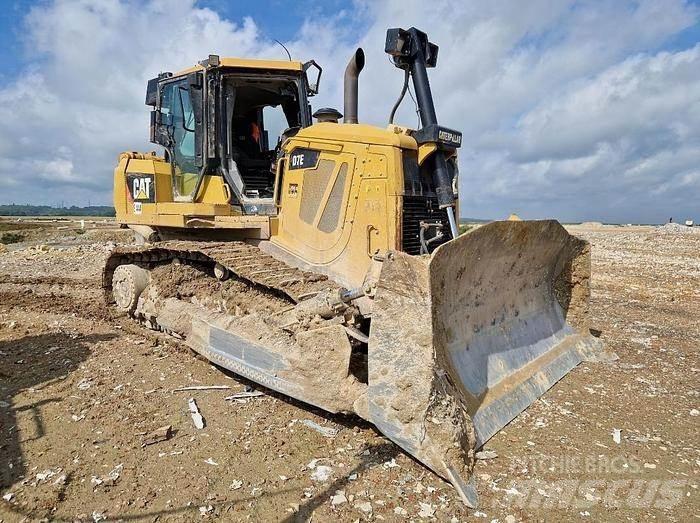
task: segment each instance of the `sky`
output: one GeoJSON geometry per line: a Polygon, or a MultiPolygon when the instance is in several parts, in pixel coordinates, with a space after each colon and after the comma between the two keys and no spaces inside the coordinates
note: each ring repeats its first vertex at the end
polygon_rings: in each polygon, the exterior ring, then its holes
{"type": "MultiPolygon", "coordinates": [[[[149,108],[144,105],[146,81],[160,72],[187,68],[210,54],[258,58],[286,58],[284,51],[274,40],[281,40],[297,60],[315,59],[323,68],[320,94],[311,100],[314,107],[342,107],[342,71],[355,48],[362,46],[368,59],[359,86],[359,121],[385,127],[404,78],[383,53],[385,33],[388,27],[419,27],[440,47],[437,67],[429,72],[440,124],[463,131],[463,145],[459,152],[461,216],[500,219],[514,212],[527,219],[554,218],[564,221],[598,221],[622,223],[657,223],[700,218],[700,2],[681,0],[498,0],[484,1],[424,0],[287,1],[279,0],[3,0],[0,11],[0,203],[86,205],[111,204],[113,170],[120,151],[159,149],[148,141],[149,108]]],[[[398,113],[397,123],[412,127],[418,125],[413,102],[407,97],[398,113]]]]}

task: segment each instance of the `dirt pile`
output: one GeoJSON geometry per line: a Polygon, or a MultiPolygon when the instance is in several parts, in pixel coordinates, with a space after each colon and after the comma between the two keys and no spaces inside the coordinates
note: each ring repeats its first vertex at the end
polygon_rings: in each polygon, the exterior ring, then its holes
{"type": "Polygon", "coordinates": [[[700,234],[700,227],[696,227],[688,226],[677,223],[668,223],[664,225],[657,228],[658,231],[662,233],[679,234],[700,234]]]}

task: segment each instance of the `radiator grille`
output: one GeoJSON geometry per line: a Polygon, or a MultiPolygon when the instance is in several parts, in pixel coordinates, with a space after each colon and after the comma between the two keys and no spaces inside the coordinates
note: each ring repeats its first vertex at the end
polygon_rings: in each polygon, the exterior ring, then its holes
{"type": "MultiPolygon", "coordinates": [[[[421,221],[432,222],[430,223],[440,222],[443,226],[442,230],[443,238],[430,244],[429,251],[431,252],[440,245],[452,239],[449,226],[446,209],[438,209],[437,199],[435,197],[417,196],[407,196],[403,196],[402,229],[402,251],[412,255],[416,255],[420,254],[420,239],[419,234],[421,221]]],[[[430,235],[435,234],[431,230],[430,235]]]]}

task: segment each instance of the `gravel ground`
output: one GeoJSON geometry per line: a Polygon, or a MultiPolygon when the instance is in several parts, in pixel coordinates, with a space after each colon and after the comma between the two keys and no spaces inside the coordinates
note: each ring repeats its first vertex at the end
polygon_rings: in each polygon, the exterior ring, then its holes
{"type": "Polygon", "coordinates": [[[143,329],[103,306],[99,281],[101,266],[114,241],[125,241],[126,234],[101,221],[78,233],[76,224],[48,223],[32,229],[25,241],[0,254],[0,495],[0,521],[68,520],[181,521],[216,519],[231,521],[403,521],[640,520],[687,521],[700,518],[698,499],[699,443],[700,233],[672,228],[572,227],[572,232],[589,240],[593,245],[592,320],[607,348],[620,356],[613,364],[582,364],[488,443],[475,471],[481,504],[477,511],[464,508],[453,489],[357,418],[332,416],[270,392],[237,402],[223,399],[250,384],[207,363],[170,338],[143,329]],[[192,397],[205,420],[205,429],[196,430],[187,407],[192,397]],[[170,425],[169,439],[145,445],[154,430],[170,425]],[[229,389],[178,391],[179,387],[223,384],[229,389]],[[310,420],[331,431],[326,436],[305,424],[310,420]]]}

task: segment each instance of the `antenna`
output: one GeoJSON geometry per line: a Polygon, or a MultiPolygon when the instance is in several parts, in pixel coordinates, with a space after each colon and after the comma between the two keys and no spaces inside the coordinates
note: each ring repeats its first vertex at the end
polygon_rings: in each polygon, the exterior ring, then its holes
{"type": "Polygon", "coordinates": [[[282,47],[285,51],[288,57],[289,61],[292,61],[291,55],[289,51],[286,46],[276,39],[273,40],[282,47]]]}

